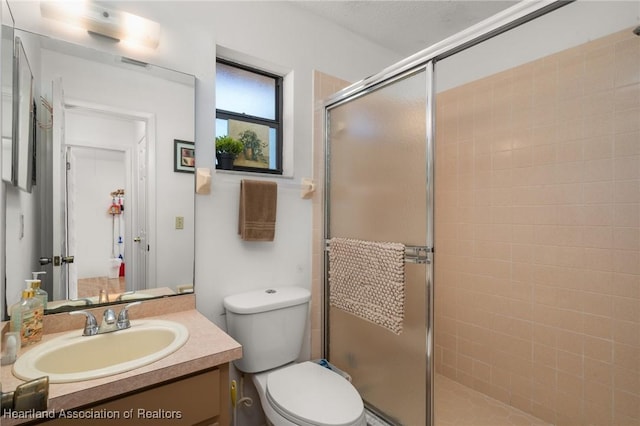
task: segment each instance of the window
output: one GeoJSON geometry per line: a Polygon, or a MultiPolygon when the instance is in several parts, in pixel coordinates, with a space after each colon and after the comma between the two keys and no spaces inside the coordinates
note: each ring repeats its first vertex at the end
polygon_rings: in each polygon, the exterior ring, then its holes
{"type": "Polygon", "coordinates": [[[236,158],[233,165],[233,170],[268,173],[282,174],[282,77],[263,71],[217,58],[216,69],[216,136],[229,136],[242,142],[245,148],[236,158]]]}

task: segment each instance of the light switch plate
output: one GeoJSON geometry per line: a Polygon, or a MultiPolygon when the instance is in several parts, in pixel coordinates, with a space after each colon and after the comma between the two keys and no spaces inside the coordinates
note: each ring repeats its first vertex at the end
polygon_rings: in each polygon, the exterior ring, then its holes
{"type": "Polygon", "coordinates": [[[175,219],[175,229],[184,229],[184,217],[180,216],[176,216],[175,219]]]}

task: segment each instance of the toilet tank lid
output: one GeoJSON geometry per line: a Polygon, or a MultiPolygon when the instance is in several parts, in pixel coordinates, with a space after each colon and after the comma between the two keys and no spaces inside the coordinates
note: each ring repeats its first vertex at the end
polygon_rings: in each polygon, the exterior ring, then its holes
{"type": "Polygon", "coordinates": [[[226,310],[238,314],[249,314],[269,311],[302,304],[307,303],[310,298],[310,291],[301,287],[273,287],[275,288],[264,289],[232,295],[225,297],[223,302],[226,310]]]}

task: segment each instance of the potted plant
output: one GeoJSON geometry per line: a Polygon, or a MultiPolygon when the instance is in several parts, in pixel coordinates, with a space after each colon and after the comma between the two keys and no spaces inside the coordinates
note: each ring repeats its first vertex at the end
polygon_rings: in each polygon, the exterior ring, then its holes
{"type": "Polygon", "coordinates": [[[216,137],[216,156],[219,168],[227,170],[231,170],[233,168],[233,164],[238,154],[242,152],[244,148],[243,144],[239,141],[227,135],[228,136],[220,136],[216,137]]]}
{"type": "Polygon", "coordinates": [[[258,161],[262,159],[263,155],[262,152],[261,141],[256,133],[252,130],[246,130],[239,134],[239,140],[243,143],[244,149],[245,158],[248,160],[258,161]]]}

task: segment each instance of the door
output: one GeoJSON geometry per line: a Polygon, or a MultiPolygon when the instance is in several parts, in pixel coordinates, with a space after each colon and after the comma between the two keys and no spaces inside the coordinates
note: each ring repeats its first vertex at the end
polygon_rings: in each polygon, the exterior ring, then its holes
{"type": "Polygon", "coordinates": [[[134,277],[133,281],[128,289],[133,290],[141,290],[147,288],[146,284],[148,276],[147,272],[149,268],[147,256],[149,251],[149,241],[147,231],[147,161],[147,136],[145,131],[144,136],[140,139],[136,146],[136,166],[133,177],[135,193],[131,203],[136,213],[131,217],[132,223],[131,228],[133,235],[126,240],[132,242],[130,250],[132,260],[131,265],[132,276],[134,277]]]}
{"type": "MultiPolygon", "coordinates": [[[[146,288],[146,251],[148,240],[146,233],[146,121],[96,106],[68,104],[66,111],[66,123],[65,146],[77,154],[75,165],[67,165],[67,170],[77,174],[75,182],[67,181],[68,201],[76,197],[74,228],[70,220],[74,212],[67,208],[67,239],[71,238],[74,229],[77,252],[78,297],[96,296],[102,288],[113,294],[146,288]],[[86,226],[85,231],[81,231],[81,226],[86,226]],[[84,215],[78,212],[84,208],[84,215]]],[[[70,291],[74,289],[74,282],[69,282],[70,291]]]]}
{"type": "Polygon", "coordinates": [[[59,299],[98,296],[100,289],[106,288],[112,293],[146,288],[148,240],[147,235],[146,179],[147,161],[147,119],[97,105],[65,101],[61,79],[53,83],[52,100],[54,113],[52,139],[52,183],[53,250],[50,255],[53,265],[53,299],[59,299]],[[114,277],[113,258],[122,258],[124,265],[114,277]],[[122,212],[111,214],[111,205],[114,201],[123,205],[122,212]],[[121,196],[112,195],[119,190],[124,190],[121,196]]]}
{"type": "Polygon", "coordinates": [[[86,146],[66,145],[67,160],[66,177],[66,207],[64,211],[66,218],[66,242],[69,252],[75,253],[74,262],[67,265],[68,277],[69,298],[83,298],[98,296],[101,290],[105,289],[110,293],[121,293],[127,288],[126,268],[120,268],[119,261],[126,258],[125,239],[130,221],[130,216],[126,208],[122,210],[127,194],[128,168],[130,153],[120,149],[111,149],[86,146]],[[114,202],[118,207],[113,209],[114,202]]]}
{"type": "MultiPolygon", "coordinates": [[[[429,246],[429,227],[427,147],[427,70],[422,68],[328,108],[327,139],[328,165],[326,238],[336,237],[378,242],[392,242],[424,247],[429,246]]],[[[384,328],[334,307],[329,307],[327,349],[329,360],[352,376],[354,385],[369,408],[391,422],[404,425],[427,425],[428,391],[428,291],[431,273],[430,264],[405,264],[404,268],[405,280],[403,332],[397,335],[384,328]]]]}

